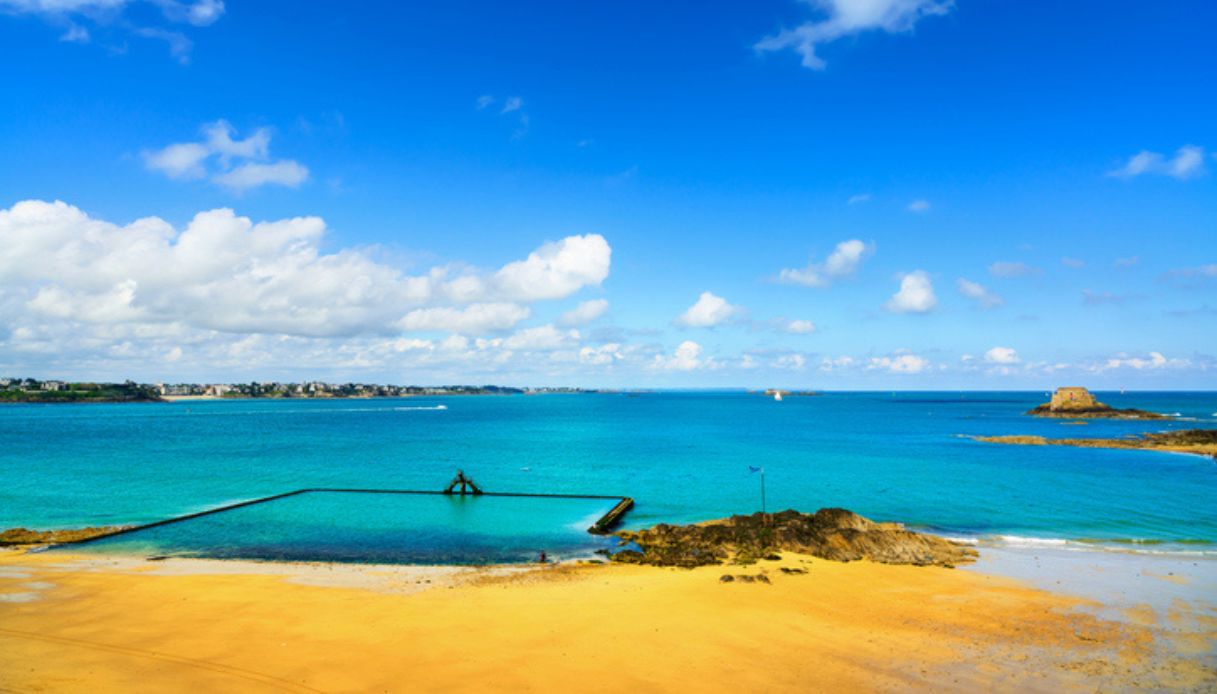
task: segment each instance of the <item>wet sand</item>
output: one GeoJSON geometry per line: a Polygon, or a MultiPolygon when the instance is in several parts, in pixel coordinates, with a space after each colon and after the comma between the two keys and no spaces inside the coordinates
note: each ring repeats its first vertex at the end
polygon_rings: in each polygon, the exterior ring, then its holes
{"type": "Polygon", "coordinates": [[[154,562],[45,553],[0,552],[0,689],[22,691],[461,691],[465,690],[708,691],[1079,690],[1145,688],[1190,690],[1212,688],[1217,679],[1212,657],[1217,624],[1199,605],[1191,607],[1186,624],[1156,613],[1104,615],[1099,602],[1043,590],[983,571],[833,562],[794,555],[748,567],[709,567],[693,570],[611,565],[571,565],[485,569],[283,564],[174,559],[154,562]],[[763,575],[771,582],[721,582],[721,575],[763,575]]]}

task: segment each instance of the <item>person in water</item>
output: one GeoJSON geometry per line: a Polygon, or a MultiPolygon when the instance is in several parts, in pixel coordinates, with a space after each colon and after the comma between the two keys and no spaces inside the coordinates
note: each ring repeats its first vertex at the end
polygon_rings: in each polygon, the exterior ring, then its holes
{"type": "Polygon", "coordinates": [[[543,549],[540,553],[539,558],[539,562],[542,563],[547,563],[547,557],[546,553],[543,549]]]}

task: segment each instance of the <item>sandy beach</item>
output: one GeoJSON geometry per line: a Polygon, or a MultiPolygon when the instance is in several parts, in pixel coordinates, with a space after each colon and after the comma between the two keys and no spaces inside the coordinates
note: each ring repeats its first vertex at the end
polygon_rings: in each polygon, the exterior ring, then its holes
{"type": "MultiPolygon", "coordinates": [[[[988,572],[984,561],[974,570],[832,562],[793,554],[747,567],[729,566],[690,570],[618,565],[564,565],[486,569],[284,564],[177,559],[158,561],[49,553],[0,553],[0,689],[16,691],[369,691],[560,690],[709,691],[1084,690],[1137,689],[1206,690],[1217,686],[1213,657],[1217,626],[1212,605],[1186,599],[1191,578],[1140,571],[1151,594],[1164,585],[1185,591],[1162,610],[1053,592],[988,572]],[[740,579],[763,575],[769,582],[740,579]]],[[[1011,559],[988,567],[1010,573],[1011,559]]]]}

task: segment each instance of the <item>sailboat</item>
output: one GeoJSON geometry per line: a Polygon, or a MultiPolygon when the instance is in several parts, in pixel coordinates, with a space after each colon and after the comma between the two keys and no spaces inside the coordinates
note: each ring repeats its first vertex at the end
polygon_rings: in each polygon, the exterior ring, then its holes
{"type": "Polygon", "coordinates": [[[783,400],[782,395],[780,391],[775,391],[774,394],[774,400],[779,402],[783,400]]]}

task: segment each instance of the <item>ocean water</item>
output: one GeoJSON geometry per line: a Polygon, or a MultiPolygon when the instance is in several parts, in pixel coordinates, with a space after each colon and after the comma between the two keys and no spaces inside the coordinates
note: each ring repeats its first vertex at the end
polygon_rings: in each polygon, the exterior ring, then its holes
{"type": "MultiPolygon", "coordinates": [[[[1093,421],[1083,426],[1021,414],[1046,399],[1043,392],[830,393],[817,397],[790,397],[781,402],[744,392],[658,392],[652,393],[341,400],[236,400],[147,404],[17,405],[0,407],[0,527],[52,528],[151,521],[304,487],[442,489],[459,467],[490,491],[623,495],[636,498],[626,526],[695,521],[761,509],[760,477],[748,468],[764,466],[767,509],[845,507],[877,520],[895,520],[946,534],[1018,542],[1078,542],[1155,551],[1212,552],[1217,548],[1217,463],[1206,457],[1156,452],[998,445],[975,442],[968,435],[1035,434],[1053,437],[1111,437],[1174,428],[1217,427],[1217,393],[1100,393],[1108,404],[1179,415],[1172,421],[1093,421]]],[[[303,519],[311,513],[307,504],[296,512],[303,519]]]]}

